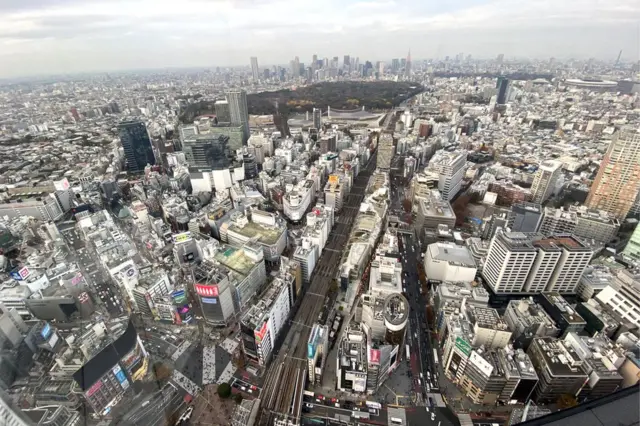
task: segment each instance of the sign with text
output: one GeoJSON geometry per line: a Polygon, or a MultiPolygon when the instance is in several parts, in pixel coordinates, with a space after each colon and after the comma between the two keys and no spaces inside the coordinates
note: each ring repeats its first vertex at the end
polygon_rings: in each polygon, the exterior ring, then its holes
{"type": "Polygon", "coordinates": [[[194,286],[196,291],[200,296],[207,297],[218,297],[218,286],[216,285],[211,285],[195,284],[194,286]]]}

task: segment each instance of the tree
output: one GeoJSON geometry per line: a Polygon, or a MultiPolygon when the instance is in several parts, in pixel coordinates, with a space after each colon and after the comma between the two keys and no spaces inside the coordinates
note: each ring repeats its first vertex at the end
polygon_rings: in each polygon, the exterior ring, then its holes
{"type": "Polygon", "coordinates": [[[568,394],[562,394],[558,397],[557,404],[558,408],[562,410],[563,409],[570,408],[575,406],[579,404],[578,403],[574,395],[568,394]]]}
{"type": "Polygon", "coordinates": [[[231,395],[231,386],[227,383],[223,383],[217,386],[217,393],[219,397],[225,399],[230,397],[231,395]]]}
{"type": "Polygon", "coordinates": [[[155,376],[157,382],[162,382],[169,379],[171,377],[172,371],[171,367],[161,362],[157,362],[152,365],[152,370],[155,376]]]}

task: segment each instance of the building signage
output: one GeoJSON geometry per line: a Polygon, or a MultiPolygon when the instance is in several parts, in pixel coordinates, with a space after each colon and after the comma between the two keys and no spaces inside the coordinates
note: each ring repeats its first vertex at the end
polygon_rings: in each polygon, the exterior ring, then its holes
{"type": "Polygon", "coordinates": [[[380,362],[380,350],[371,348],[369,348],[369,363],[372,364],[379,364],[380,362]]]}
{"type": "Polygon", "coordinates": [[[42,339],[46,339],[49,337],[51,330],[51,326],[48,324],[50,323],[45,323],[45,324],[42,330],[41,331],[41,336],[44,338],[42,339]]]}
{"type": "Polygon", "coordinates": [[[22,267],[18,272],[19,275],[23,280],[27,278],[30,274],[30,272],[28,268],[26,267],[22,267]]]}
{"type": "Polygon", "coordinates": [[[217,299],[215,298],[203,298],[205,297],[201,298],[201,299],[203,303],[212,304],[217,304],[217,299]]]}
{"type": "Polygon", "coordinates": [[[254,331],[255,339],[259,342],[257,343],[261,343],[265,336],[267,332],[268,325],[267,322],[264,322],[260,330],[258,331],[254,331]]]}
{"type": "Polygon", "coordinates": [[[492,365],[476,352],[475,351],[470,354],[470,362],[474,364],[486,377],[490,377],[492,372],[494,368],[492,365]]]}
{"type": "Polygon", "coordinates": [[[207,297],[218,297],[218,286],[216,285],[211,285],[195,284],[194,286],[196,291],[200,296],[207,297]]]}
{"type": "Polygon", "coordinates": [[[179,244],[177,243],[182,243],[190,241],[192,239],[191,234],[190,232],[184,232],[182,233],[173,235],[172,238],[174,243],[179,244]]]}
{"type": "Polygon", "coordinates": [[[469,356],[471,352],[471,348],[470,344],[463,339],[459,337],[457,337],[455,343],[456,348],[457,348],[467,356],[469,356]]]}
{"type": "Polygon", "coordinates": [[[329,175],[328,180],[329,183],[333,184],[337,184],[339,182],[339,178],[338,175],[337,175],[331,174],[333,175],[329,175]]]}
{"type": "Polygon", "coordinates": [[[24,280],[23,279],[19,273],[18,271],[13,271],[10,273],[10,277],[15,280],[20,281],[24,280]]]}
{"type": "Polygon", "coordinates": [[[180,290],[172,293],[171,296],[175,304],[182,304],[186,302],[187,298],[184,290],[180,290]]]}
{"type": "Polygon", "coordinates": [[[81,302],[79,303],[85,303],[89,301],[89,296],[87,292],[83,292],[78,296],[78,300],[81,302]]]}
{"type": "Polygon", "coordinates": [[[98,380],[100,381],[97,382],[88,389],[85,394],[88,397],[92,396],[95,392],[97,392],[102,386],[102,381],[98,380]]]}

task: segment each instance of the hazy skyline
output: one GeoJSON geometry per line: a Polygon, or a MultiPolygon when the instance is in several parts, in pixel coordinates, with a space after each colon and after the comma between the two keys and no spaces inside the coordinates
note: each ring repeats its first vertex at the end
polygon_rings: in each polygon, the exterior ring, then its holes
{"type": "Polygon", "coordinates": [[[420,0],[326,0],[319,2],[295,2],[279,0],[83,0],[1,0],[0,6],[0,77],[13,77],[25,75],[172,67],[249,65],[249,58],[257,55],[260,66],[277,63],[285,64],[296,55],[307,65],[315,52],[319,58],[348,55],[364,60],[387,60],[404,57],[410,48],[413,59],[450,56],[460,53],[490,57],[502,52],[506,56],[599,58],[612,60],[623,49],[623,61],[638,60],[638,24],[640,20],[640,0],[452,0],[442,1],[420,0]]]}

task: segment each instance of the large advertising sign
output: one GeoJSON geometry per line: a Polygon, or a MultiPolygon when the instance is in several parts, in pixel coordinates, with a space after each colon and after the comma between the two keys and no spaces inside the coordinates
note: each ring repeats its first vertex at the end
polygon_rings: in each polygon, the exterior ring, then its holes
{"type": "Polygon", "coordinates": [[[93,385],[85,392],[86,397],[89,397],[99,390],[102,386],[102,381],[99,380],[93,385]]]}
{"type": "Polygon", "coordinates": [[[51,327],[49,323],[45,323],[44,327],[42,328],[41,333],[42,338],[46,340],[49,336],[51,331],[51,327]]]}
{"type": "Polygon", "coordinates": [[[192,239],[191,234],[190,232],[184,232],[182,233],[176,234],[172,236],[173,242],[177,244],[178,243],[182,243],[190,241],[192,239]]]}
{"type": "Polygon", "coordinates": [[[260,330],[258,331],[254,331],[254,335],[258,343],[261,343],[265,336],[267,332],[268,326],[267,322],[264,322],[260,330]]]}
{"type": "Polygon", "coordinates": [[[380,350],[371,348],[369,348],[369,363],[372,364],[379,364],[380,362],[380,350]]]}
{"type": "Polygon", "coordinates": [[[456,348],[457,348],[467,356],[469,356],[471,352],[471,347],[468,342],[463,339],[459,337],[457,337],[455,343],[456,348]]]}
{"type": "Polygon", "coordinates": [[[122,359],[122,363],[128,371],[132,374],[134,373],[134,370],[137,370],[137,366],[140,362],[142,358],[142,352],[137,344],[136,347],[130,352],[122,359]]]}
{"type": "Polygon", "coordinates": [[[212,304],[217,304],[217,299],[213,298],[203,298],[205,297],[201,298],[201,299],[203,303],[212,304]]]}
{"type": "Polygon", "coordinates": [[[218,297],[218,286],[216,285],[211,285],[195,284],[195,289],[197,293],[201,296],[206,297],[218,297]]]}
{"type": "Polygon", "coordinates": [[[78,300],[83,304],[88,302],[90,298],[90,297],[87,292],[83,292],[78,295],[78,300]]]}
{"type": "Polygon", "coordinates": [[[177,290],[179,291],[174,291],[171,295],[173,302],[177,305],[181,305],[187,303],[187,298],[185,290],[177,290]]]}
{"type": "Polygon", "coordinates": [[[183,322],[188,323],[192,321],[193,319],[193,315],[190,307],[187,303],[183,306],[178,308],[177,311],[179,319],[178,323],[180,324],[183,322]]]}

